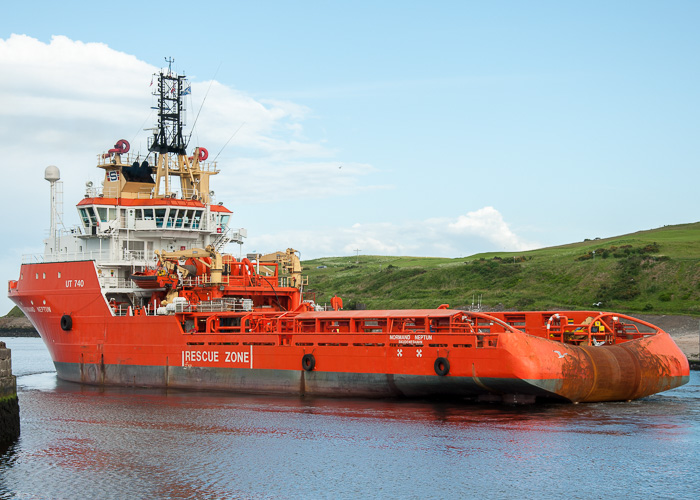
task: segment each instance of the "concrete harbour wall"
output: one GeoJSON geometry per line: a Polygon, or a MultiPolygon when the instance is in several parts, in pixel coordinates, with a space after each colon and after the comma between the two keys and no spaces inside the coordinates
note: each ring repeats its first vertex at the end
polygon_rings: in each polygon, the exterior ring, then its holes
{"type": "Polygon", "coordinates": [[[0,443],[10,442],[19,436],[20,432],[19,404],[16,392],[16,377],[12,375],[11,360],[11,351],[6,346],[4,342],[0,342],[0,443]]]}

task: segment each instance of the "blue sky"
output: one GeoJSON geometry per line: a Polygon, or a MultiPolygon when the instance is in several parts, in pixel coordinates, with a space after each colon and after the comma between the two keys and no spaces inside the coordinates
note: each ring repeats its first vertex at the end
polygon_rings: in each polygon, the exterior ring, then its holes
{"type": "MultiPolygon", "coordinates": [[[[78,223],[74,210],[86,180],[100,181],[94,158],[123,136],[137,148],[146,142],[142,125],[151,126],[149,76],[171,56],[194,84],[189,124],[211,85],[194,137],[216,155],[240,126],[218,159],[222,172],[214,181],[217,198],[235,212],[233,226],[247,228],[250,236],[243,251],[272,251],[290,246],[301,250],[302,258],[359,253],[458,257],[485,251],[504,251],[549,246],[699,220],[698,181],[700,10],[699,2],[506,2],[231,2],[104,3],[26,1],[6,6],[0,24],[0,170],[22,182],[1,201],[4,214],[22,207],[22,221],[3,219],[3,233],[9,238],[0,266],[3,279],[16,279],[22,254],[40,252],[48,227],[48,184],[43,179],[44,166],[55,163],[63,172],[65,224],[78,223]]],[[[0,313],[11,307],[5,298],[0,313]]]]}

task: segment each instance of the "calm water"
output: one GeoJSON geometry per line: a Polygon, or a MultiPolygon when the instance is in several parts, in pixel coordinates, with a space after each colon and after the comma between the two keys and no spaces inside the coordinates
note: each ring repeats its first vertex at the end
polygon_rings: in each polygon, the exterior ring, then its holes
{"type": "Polygon", "coordinates": [[[22,431],[21,439],[0,455],[0,498],[354,498],[358,497],[413,498],[696,498],[700,489],[700,376],[692,371],[690,385],[637,402],[519,407],[392,401],[337,400],[239,396],[127,389],[95,389],[57,381],[49,356],[39,339],[5,338],[13,357],[13,371],[18,377],[22,431]]]}

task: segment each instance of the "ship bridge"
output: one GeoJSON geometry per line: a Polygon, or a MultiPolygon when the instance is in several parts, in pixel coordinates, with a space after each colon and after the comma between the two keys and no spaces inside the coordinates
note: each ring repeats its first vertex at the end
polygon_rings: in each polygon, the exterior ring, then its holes
{"type": "Polygon", "coordinates": [[[134,287],[130,275],[156,265],[156,251],[183,251],[210,246],[220,253],[228,242],[244,243],[245,229],[233,230],[229,228],[232,212],[221,203],[214,203],[214,192],[210,190],[210,177],[219,173],[216,161],[208,161],[209,153],[205,147],[194,147],[190,156],[186,154],[186,144],[182,131],[183,93],[187,87],[184,76],[174,75],[169,71],[160,74],[157,92],[159,120],[146,155],[130,153],[130,143],[124,139],[118,140],[113,147],[97,157],[97,167],[105,173],[99,188],[87,182],[84,197],[77,205],[80,225],[67,229],[61,223],[62,190],[58,168],[50,167],[44,176],[52,185],[52,205],[51,236],[46,239],[43,256],[25,256],[24,263],[94,260],[102,287],[116,293],[133,293],[134,287]]]}
{"type": "Polygon", "coordinates": [[[94,260],[97,266],[100,282],[105,292],[120,294],[134,293],[135,287],[130,278],[131,274],[155,265],[157,259],[155,250],[180,251],[211,246],[221,251],[228,242],[242,243],[246,233],[245,229],[233,230],[229,227],[232,212],[220,203],[215,204],[205,203],[198,199],[183,199],[172,193],[168,196],[136,197],[106,197],[103,191],[88,185],[84,197],[77,205],[81,224],[67,230],[57,231],[55,237],[46,239],[44,256],[25,256],[24,262],[62,262],[82,260],[94,260]]]}

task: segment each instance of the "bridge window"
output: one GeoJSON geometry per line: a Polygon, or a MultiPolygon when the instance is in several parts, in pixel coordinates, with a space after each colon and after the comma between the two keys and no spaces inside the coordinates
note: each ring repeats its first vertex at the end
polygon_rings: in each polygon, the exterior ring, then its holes
{"type": "Polygon", "coordinates": [[[192,224],[194,215],[194,210],[187,210],[183,218],[184,227],[186,228],[190,228],[192,224]]]}
{"type": "Polygon", "coordinates": [[[106,222],[110,220],[116,220],[116,208],[100,207],[96,207],[100,222],[106,222]]]}
{"type": "Polygon", "coordinates": [[[175,227],[178,228],[182,228],[183,226],[183,216],[185,212],[185,210],[178,210],[176,211],[175,220],[175,227]]]}
{"type": "Polygon", "coordinates": [[[97,216],[97,212],[95,211],[95,207],[88,207],[87,209],[86,207],[87,214],[90,219],[90,224],[95,227],[97,227],[97,220],[98,220],[97,216]]]}
{"type": "Polygon", "coordinates": [[[155,211],[156,227],[160,228],[163,227],[163,223],[166,215],[166,209],[155,209],[155,211]]]}
{"type": "Polygon", "coordinates": [[[147,208],[143,209],[143,216],[145,220],[153,220],[154,218],[154,209],[150,208],[147,208]]]}
{"type": "Polygon", "coordinates": [[[94,207],[91,207],[87,209],[91,224],[95,226],[99,225],[98,224],[98,220],[97,215],[94,209],[94,207]]]}
{"type": "Polygon", "coordinates": [[[80,208],[79,211],[83,224],[86,229],[90,224],[90,222],[88,214],[86,209],[84,208],[80,208]]]}
{"type": "Polygon", "coordinates": [[[177,212],[177,210],[173,209],[169,209],[168,211],[167,222],[166,227],[171,228],[175,226],[175,220],[177,212]]]}

